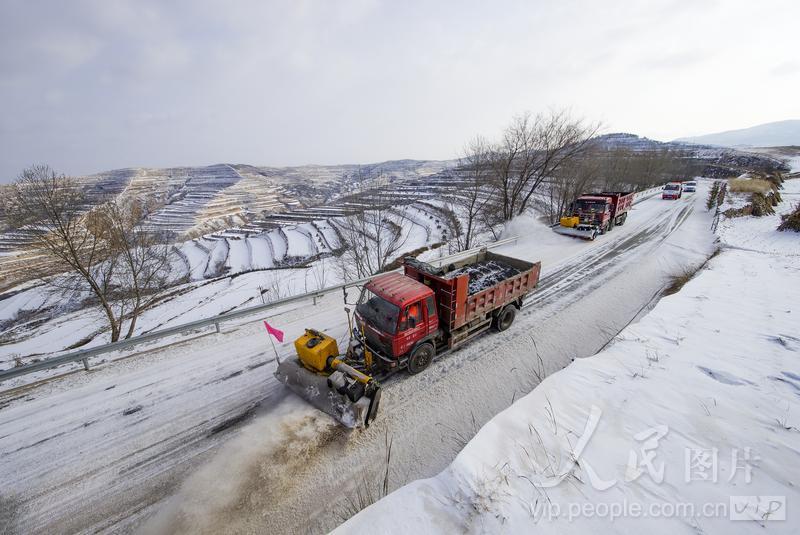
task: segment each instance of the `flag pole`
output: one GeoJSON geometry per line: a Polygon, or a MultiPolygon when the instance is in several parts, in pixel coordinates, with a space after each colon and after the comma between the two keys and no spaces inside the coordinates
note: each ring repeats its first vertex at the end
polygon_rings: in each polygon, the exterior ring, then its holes
{"type": "MultiPolygon", "coordinates": [[[[277,364],[280,364],[280,358],[273,340],[273,336],[271,332],[270,333],[268,328],[267,332],[268,338],[269,340],[276,357],[276,360],[277,364]]],[[[265,320],[264,319],[265,326],[268,325],[267,321],[265,320]]]]}

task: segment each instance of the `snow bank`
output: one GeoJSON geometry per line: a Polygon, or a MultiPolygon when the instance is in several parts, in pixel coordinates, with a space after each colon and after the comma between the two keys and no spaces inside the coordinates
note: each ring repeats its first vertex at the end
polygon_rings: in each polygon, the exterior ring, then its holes
{"type": "Polygon", "coordinates": [[[335,533],[523,533],[532,531],[554,533],[763,533],[765,525],[773,533],[797,533],[797,516],[784,521],[787,505],[800,503],[800,391],[798,315],[800,262],[796,257],[727,249],[677,294],[662,299],[650,314],[621,333],[612,346],[593,357],[579,360],[543,381],[539,387],[488,422],[443,472],[432,478],[411,483],[359,513],[337,529],[335,533]]]}

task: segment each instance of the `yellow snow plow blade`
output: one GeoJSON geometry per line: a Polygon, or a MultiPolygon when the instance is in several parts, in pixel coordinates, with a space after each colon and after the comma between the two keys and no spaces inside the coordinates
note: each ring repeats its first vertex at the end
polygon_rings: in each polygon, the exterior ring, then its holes
{"type": "Polygon", "coordinates": [[[573,228],[577,226],[580,222],[579,217],[575,216],[570,216],[566,217],[560,217],[560,225],[564,227],[573,228]]]}
{"type": "Polygon", "coordinates": [[[379,383],[368,375],[358,370],[340,358],[336,340],[329,336],[308,328],[304,334],[294,342],[298,358],[285,360],[278,365],[275,376],[294,392],[320,410],[330,415],[348,428],[367,427],[375,419],[380,401],[381,391],[379,383]]]}

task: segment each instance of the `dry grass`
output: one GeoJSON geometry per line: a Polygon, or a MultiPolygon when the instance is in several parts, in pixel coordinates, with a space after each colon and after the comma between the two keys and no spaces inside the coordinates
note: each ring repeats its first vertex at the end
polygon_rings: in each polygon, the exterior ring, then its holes
{"type": "Polygon", "coordinates": [[[664,289],[663,294],[665,296],[672,295],[680,291],[685,284],[692,279],[696,272],[696,270],[687,268],[682,273],[672,277],[668,286],[664,289]]]}
{"type": "Polygon", "coordinates": [[[797,207],[789,214],[782,216],[782,221],[778,228],[779,231],[784,231],[791,230],[796,232],[800,232],[800,203],[798,203],[797,207]]]}
{"type": "Polygon", "coordinates": [[[670,278],[670,282],[664,289],[662,293],[663,296],[673,295],[681,290],[685,284],[689,282],[694,276],[708,265],[708,263],[720,253],[720,249],[718,247],[702,264],[696,267],[685,267],[682,272],[670,278]]]}
{"type": "Polygon", "coordinates": [[[758,193],[765,194],[773,189],[773,185],[769,180],[755,179],[733,179],[729,181],[729,188],[731,192],[746,193],[758,193]]]}

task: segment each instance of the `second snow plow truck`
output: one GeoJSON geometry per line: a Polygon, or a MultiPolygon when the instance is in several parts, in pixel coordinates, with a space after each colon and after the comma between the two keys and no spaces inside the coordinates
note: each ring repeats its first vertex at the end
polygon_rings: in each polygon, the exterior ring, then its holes
{"type": "Polygon", "coordinates": [[[634,192],[603,192],[583,194],[572,203],[569,215],[560,218],[560,222],[554,229],[557,233],[593,240],[600,234],[611,231],[615,225],[623,225],[627,217],[627,213],[633,205],[634,192]]]}
{"type": "Polygon", "coordinates": [[[404,260],[403,273],[393,272],[376,276],[363,286],[354,314],[355,325],[350,324],[351,338],[345,353],[340,355],[336,339],[310,328],[295,343],[297,357],[279,363],[275,376],[297,394],[350,428],[368,426],[376,417],[381,395],[380,381],[397,371],[405,370],[413,374],[421,372],[438,356],[455,348],[492,327],[502,332],[510,326],[525,297],[538,283],[541,265],[489,252],[484,250],[441,268],[410,258],[404,260]]]}

